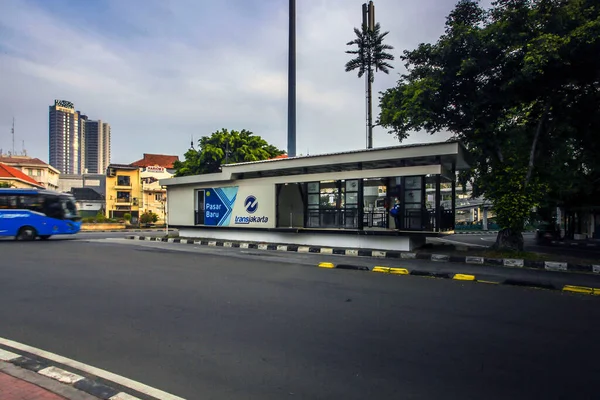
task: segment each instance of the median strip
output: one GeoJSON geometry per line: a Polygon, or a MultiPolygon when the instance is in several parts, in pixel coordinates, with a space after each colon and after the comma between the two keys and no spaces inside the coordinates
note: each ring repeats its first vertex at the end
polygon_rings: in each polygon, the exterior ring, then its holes
{"type": "Polygon", "coordinates": [[[156,241],[174,243],[191,244],[215,247],[224,247],[250,249],[256,249],[266,251],[285,251],[289,252],[334,255],[346,256],[355,258],[364,257],[382,259],[417,259],[442,263],[491,265],[499,267],[516,268],[525,268],[550,271],[600,274],[600,265],[576,264],[561,262],[529,260],[505,258],[492,258],[476,256],[458,256],[443,254],[432,254],[421,252],[398,251],[344,248],[334,248],[322,246],[311,246],[281,243],[260,243],[226,240],[204,239],[188,239],[144,236],[133,236],[126,236],[126,239],[156,241]]]}
{"type": "MultiPolygon", "coordinates": [[[[175,239],[169,238],[168,242],[202,245],[208,245],[212,247],[224,247],[248,249],[257,249],[267,251],[289,251],[301,253],[336,255],[350,255],[355,258],[360,257],[369,257],[376,258],[380,261],[385,258],[402,259],[421,259],[431,261],[456,263],[456,257],[437,254],[431,255],[409,252],[358,250],[292,245],[243,242],[221,241],[198,239],[175,239]]],[[[556,287],[550,283],[524,280],[509,278],[502,281],[493,281],[485,279],[477,279],[477,275],[457,273],[435,272],[415,269],[411,270],[404,268],[395,268],[379,265],[371,267],[346,264],[336,265],[330,262],[320,262],[317,267],[327,269],[337,269],[367,271],[392,275],[410,275],[431,278],[448,279],[488,284],[519,286],[540,289],[554,290],[600,296],[600,288],[592,288],[569,285],[562,287],[556,287]]],[[[569,271],[592,272],[592,267],[574,266],[570,264],[522,260],[523,259],[491,259],[469,256],[463,261],[467,264],[493,264],[497,266],[515,267],[520,268],[526,267],[551,271],[569,271]]],[[[141,236],[130,236],[126,239],[164,241],[165,239],[154,238],[152,239],[141,236]]],[[[593,273],[600,273],[600,266],[594,264],[593,273]]]]}
{"type": "MultiPolygon", "coordinates": [[[[338,265],[328,262],[320,262],[317,267],[331,269],[343,269],[360,270],[392,275],[410,275],[420,277],[446,279],[486,284],[517,286],[526,287],[535,289],[556,290],[562,289],[549,283],[518,279],[508,278],[502,281],[492,281],[484,279],[477,279],[476,275],[470,274],[452,273],[418,270],[409,270],[405,268],[396,268],[378,265],[374,266],[370,269],[365,266],[359,266],[342,264],[338,265]]],[[[565,285],[561,291],[589,295],[600,296],[600,288],[585,287],[570,285],[565,285]]]]}

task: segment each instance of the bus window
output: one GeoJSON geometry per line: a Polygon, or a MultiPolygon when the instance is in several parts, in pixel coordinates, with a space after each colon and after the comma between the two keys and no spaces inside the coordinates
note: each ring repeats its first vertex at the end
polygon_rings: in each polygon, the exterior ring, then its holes
{"type": "Polygon", "coordinates": [[[0,195],[0,209],[16,209],[17,207],[17,196],[13,195],[0,195]]]}
{"type": "Polygon", "coordinates": [[[61,219],[63,218],[64,212],[58,196],[46,196],[43,206],[44,214],[50,218],[61,219]]]}
{"type": "Polygon", "coordinates": [[[37,212],[43,212],[43,209],[40,197],[36,195],[23,195],[25,196],[20,196],[19,207],[25,209],[37,212]]]}

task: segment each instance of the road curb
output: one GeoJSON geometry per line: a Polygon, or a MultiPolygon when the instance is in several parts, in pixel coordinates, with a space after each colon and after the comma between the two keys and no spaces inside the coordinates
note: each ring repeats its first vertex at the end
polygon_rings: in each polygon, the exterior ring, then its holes
{"type": "Polygon", "coordinates": [[[124,239],[135,240],[156,241],[176,243],[202,245],[214,247],[224,247],[254,249],[272,251],[284,251],[302,253],[337,255],[352,257],[367,257],[385,259],[417,259],[438,262],[445,262],[469,264],[490,265],[509,268],[524,268],[563,272],[600,274],[600,265],[576,264],[554,261],[540,261],[517,259],[504,259],[470,256],[454,256],[446,254],[415,252],[389,251],[360,249],[333,248],[329,247],[292,245],[284,244],[245,242],[202,239],[193,239],[171,238],[130,235],[124,239]]]}
{"type": "Polygon", "coordinates": [[[556,241],[551,241],[552,244],[557,245],[564,247],[574,247],[591,248],[595,248],[600,247],[600,243],[593,243],[582,241],[578,242],[558,241],[554,240],[556,241]]]}
{"type": "Polygon", "coordinates": [[[499,281],[493,281],[482,279],[478,279],[476,274],[448,273],[444,273],[420,270],[418,269],[392,268],[384,266],[373,266],[372,268],[361,266],[354,266],[357,268],[350,268],[351,266],[345,264],[335,265],[334,263],[324,262],[317,265],[322,268],[333,269],[354,269],[364,271],[394,275],[405,275],[430,278],[455,280],[460,281],[477,283],[516,286],[538,289],[568,292],[586,295],[600,296],[600,288],[578,286],[574,285],[563,285],[559,286],[544,282],[511,278],[507,278],[499,281]]]}
{"type": "MultiPolygon", "coordinates": [[[[150,389],[160,393],[159,397],[153,396],[144,388],[132,388],[95,375],[89,371],[81,370],[71,365],[62,364],[75,361],[60,357],[66,361],[54,361],[52,354],[43,351],[39,354],[34,354],[25,349],[30,346],[15,343],[16,348],[6,342],[12,342],[3,338],[0,347],[0,361],[21,369],[33,372],[62,384],[69,388],[75,389],[95,398],[106,400],[160,400],[164,399],[175,400],[183,400],[182,398],[151,388],[150,389]]],[[[99,372],[98,375],[115,375],[95,368],[99,372]]],[[[124,379],[137,385],[137,382],[124,379]]],[[[137,386],[149,387],[142,384],[137,386]]]]}
{"type": "MultiPolygon", "coordinates": [[[[150,233],[148,232],[156,233],[160,233],[166,231],[163,229],[148,229],[144,230],[138,229],[116,229],[112,230],[80,230],[79,233],[150,233]]],[[[169,232],[174,232],[177,231],[173,229],[169,229],[169,232]]]]}
{"type": "Polygon", "coordinates": [[[458,234],[477,235],[497,235],[499,231],[457,231],[455,230],[454,234],[458,234]]]}

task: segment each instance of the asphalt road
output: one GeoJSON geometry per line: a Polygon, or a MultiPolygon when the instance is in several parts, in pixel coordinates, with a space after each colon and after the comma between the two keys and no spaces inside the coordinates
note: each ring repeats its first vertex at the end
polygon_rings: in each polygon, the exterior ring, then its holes
{"type": "Polygon", "coordinates": [[[190,399],[358,399],[573,398],[596,398],[600,353],[600,298],[521,288],[308,267],[309,262],[285,261],[266,255],[202,252],[96,242],[58,240],[28,243],[0,242],[0,335],[99,367],[190,399]]]}

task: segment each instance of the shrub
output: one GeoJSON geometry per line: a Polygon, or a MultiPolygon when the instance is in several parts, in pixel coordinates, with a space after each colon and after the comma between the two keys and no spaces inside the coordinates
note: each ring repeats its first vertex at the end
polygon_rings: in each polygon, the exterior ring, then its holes
{"type": "Polygon", "coordinates": [[[149,210],[142,214],[140,218],[140,222],[144,224],[153,223],[157,222],[158,220],[158,215],[149,210]]]}
{"type": "Polygon", "coordinates": [[[127,222],[130,222],[132,218],[132,215],[129,213],[125,213],[123,217],[127,222]]]}
{"type": "Polygon", "coordinates": [[[101,223],[106,222],[107,219],[105,215],[101,212],[99,212],[94,219],[95,219],[95,222],[101,223]]]}

